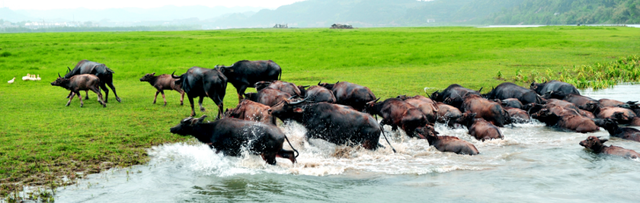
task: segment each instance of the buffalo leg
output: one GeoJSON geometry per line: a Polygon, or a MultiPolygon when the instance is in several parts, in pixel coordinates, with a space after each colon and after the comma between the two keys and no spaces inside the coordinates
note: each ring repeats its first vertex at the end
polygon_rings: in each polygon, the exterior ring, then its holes
{"type": "Polygon", "coordinates": [[[262,154],[261,155],[262,159],[266,161],[267,163],[271,165],[275,165],[276,163],[276,153],[264,153],[262,154]]]}
{"type": "Polygon", "coordinates": [[[160,92],[162,95],[164,103],[164,105],[165,107],[167,103],[166,100],[165,95],[163,90],[160,90],[160,92]]]}
{"type": "Polygon", "coordinates": [[[100,91],[99,87],[94,87],[96,88],[90,89],[97,94],[98,98],[98,102],[104,106],[102,107],[106,107],[106,105],[102,99],[103,99],[102,95],[100,91]]]}
{"type": "Polygon", "coordinates": [[[66,98],[70,98],[73,94],[73,91],[70,91],[70,92],[66,98]]]}
{"type": "Polygon", "coordinates": [[[156,104],[157,97],[160,92],[158,90],[155,94],[154,101],[153,99],[153,104],[156,104]]]}
{"type": "Polygon", "coordinates": [[[66,105],[67,106],[69,106],[71,102],[75,95],[75,93],[73,92],[71,92],[69,99],[66,105]]]}
{"type": "Polygon", "coordinates": [[[189,101],[190,103],[191,111],[191,115],[192,117],[196,115],[195,111],[194,110],[194,104],[193,97],[188,96],[189,101]]]}
{"type": "Polygon", "coordinates": [[[237,90],[237,94],[238,94],[239,101],[241,101],[245,98],[243,96],[245,92],[247,87],[246,85],[244,85],[240,86],[237,90]]]}
{"type": "Polygon", "coordinates": [[[80,100],[80,107],[83,107],[83,100],[81,96],[80,92],[78,92],[77,95],[80,100]]]}
{"type": "Polygon", "coordinates": [[[291,160],[292,163],[295,163],[296,161],[296,159],[294,155],[294,152],[290,150],[286,150],[282,149],[276,154],[276,158],[277,157],[285,158],[291,160]]]}
{"type": "Polygon", "coordinates": [[[185,92],[183,91],[179,91],[181,95],[180,104],[182,107],[184,98],[185,92]]]}
{"type": "Polygon", "coordinates": [[[107,83],[109,87],[110,87],[113,92],[114,96],[115,96],[117,101],[120,102],[121,102],[121,100],[118,95],[117,96],[116,90],[112,83],[113,82],[108,82],[110,83],[107,83]]]}
{"type": "Polygon", "coordinates": [[[104,101],[106,103],[108,103],[108,97],[109,91],[104,83],[103,82],[100,86],[101,89],[105,92],[104,101]]]}
{"type": "Polygon", "coordinates": [[[199,102],[200,110],[201,112],[205,112],[205,109],[202,105],[204,99],[205,98],[201,96],[200,98],[199,96],[199,102]]]}

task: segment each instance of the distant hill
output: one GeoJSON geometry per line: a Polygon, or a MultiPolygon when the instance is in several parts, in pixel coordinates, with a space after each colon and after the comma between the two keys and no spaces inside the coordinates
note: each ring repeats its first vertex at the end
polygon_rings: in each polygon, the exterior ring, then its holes
{"type": "Polygon", "coordinates": [[[18,13],[10,9],[5,7],[6,8],[0,8],[0,19],[4,20],[5,21],[15,22],[22,21],[30,20],[34,19],[34,18],[18,13]]]}

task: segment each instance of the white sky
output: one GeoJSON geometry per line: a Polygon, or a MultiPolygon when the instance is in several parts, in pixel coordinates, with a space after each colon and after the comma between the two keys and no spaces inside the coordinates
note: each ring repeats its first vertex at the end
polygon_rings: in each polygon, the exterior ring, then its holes
{"type": "Polygon", "coordinates": [[[168,5],[181,6],[188,6],[199,5],[211,7],[218,6],[234,7],[237,6],[248,6],[270,8],[276,8],[280,6],[295,3],[303,0],[219,0],[0,0],[3,4],[2,7],[7,7],[13,10],[44,10],[53,9],[76,8],[104,9],[109,8],[129,8],[133,7],[138,8],[154,8],[168,5]]]}

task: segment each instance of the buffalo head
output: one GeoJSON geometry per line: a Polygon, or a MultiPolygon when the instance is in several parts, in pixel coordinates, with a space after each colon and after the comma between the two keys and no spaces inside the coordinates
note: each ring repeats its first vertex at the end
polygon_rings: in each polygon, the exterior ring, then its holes
{"type": "Polygon", "coordinates": [[[60,76],[59,72],[58,75],[59,76],[55,81],[50,84],[53,86],[61,86],[63,83],[71,81],[69,80],[71,79],[66,79],[60,76]]]}
{"type": "Polygon", "coordinates": [[[430,95],[430,99],[434,101],[442,101],[440,100],[439,99],[440,93],[438,92],[440,91],[436,91],[434,92],[430,95]]]}
{"type": "Polygon", "coordinates": [[[303,103],[307,100],[306,99],[298,100],[299,101],[291,100],[287,99],[287,100],[282,101],[271,107],[270,113],[274,116],[283,120],[292,118],[297,114],[303,113],[305,108],[299,105],[303,103]]]}
{"type": "Polygon", "coordinates": [[[140,77],[140,81],[151,81],[155,76],[155,72],[153,73],[147,74],[141,78],[140,77]]]}
{"type": "Polygon", "coordinates": [[[584,147],[588,149],[590,149],[597,153],[600,153],[604,146],[602,144],[609,140],[607,139],[600,139],[600,137],[593,136],[589,136],[586,140],[581,141],[579,144],[584,147]]]}
{"type": "Polygon", "coordinates": [[[198,124],[202,123],[207,116],[203,115],[202,117],[195,119],[197,118],[189,117],[184,119],[177,125],[171,128],[170,127],[170,132],[176,134],[178,134],[184,136],[191,135],[195,132],[194,129],[197,125],[198,124]]]}

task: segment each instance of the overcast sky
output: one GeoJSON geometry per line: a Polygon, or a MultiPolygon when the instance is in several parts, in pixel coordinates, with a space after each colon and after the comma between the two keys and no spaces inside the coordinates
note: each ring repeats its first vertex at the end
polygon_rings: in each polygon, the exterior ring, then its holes
{"type": "Polygon", "coordinates": [[[303,0],[220,0],[97,0],[99,1],[91,0],[0,0],[3,4],[2,6],[14,10],[32,9],[39,10],[72,8],[89,8],[94,9],[117,8],[129,8],[133,7],[140,8],[154,8],[168,5],[181,6],[188,6],[199,5],[211,7],[218,6],[234,7],[235,6],[248,6],[270,8],[276,8],[280,6],[294,3],[303,0]]]}

